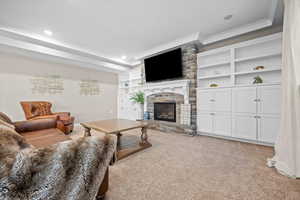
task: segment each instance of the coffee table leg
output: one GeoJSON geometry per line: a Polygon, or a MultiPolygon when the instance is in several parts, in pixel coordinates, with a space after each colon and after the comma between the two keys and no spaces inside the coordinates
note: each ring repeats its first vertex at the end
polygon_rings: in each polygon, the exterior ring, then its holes
{"type": "Polygon", "coordinates": [[[91,129],[87,127],[84,127],[85,130],[84,135],[87,136],[91,136],[91,129]]]}
{"type": "Polygon", "coordinates": [[[117,146],[119,150],[121,146],[121,138],[122,134],[120,133],[115,134],[117,135],[117,146]]]}
{"type": "Polygon", "coordinates": [[[148,143],[148,142],[147,128],[146,127],[142,127],[141,132],[142,132],[141,137],[141,144],[144,144],[148,143]]]}

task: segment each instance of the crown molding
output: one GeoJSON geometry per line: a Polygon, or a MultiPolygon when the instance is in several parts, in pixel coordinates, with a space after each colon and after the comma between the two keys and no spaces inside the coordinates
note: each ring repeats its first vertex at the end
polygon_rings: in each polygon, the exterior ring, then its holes
{"type": "Polygon", "coordinates": [[[253,31],[272,26],[275,18],[277,6],[278,6],[280,0],[273,0],[270,7],[269,13],[267,18],[259,20],[253,23],[247,24],[246,25],[231,29],[227,31],[226,31],[203,38],[198,41],[204,45],[205,45],[219,41],[233,37],[237,36],[253,31]]]}
{"type": "Polygon", "coordinates": [[[16,53],[21,53],[26,56],[26,52],[32,56],[38,56],[43,55],[42,58],[47,58],[51,60],[50,56],[57,58],[64,58],[58,60],[63,61],[65,58],[68,65],[70,61],[75,61],[71,63],[79,63],[83,67],[87,65],[91,65],[94,69],[107,71],[111,71],[115,72],[122,71],[132,68],[133,65],[128,63],[122,62],[121,61],[101,56],[93,52],[81,49],[68,45],[37,35],[19,32],[15,30],[11,29],[4,28],[0,28],[0,46],[3,51],[8,50],[12,52],[12,48],[15,48],[16,53]]]}
{"type": "Polygon", "coordinates": [[[205,45],[219,41],[237,36],[253,31],[258,30],[263,28],[268,27],[272,25],[272,21],[271,21],[268,19],[262,19],[264,20],[260,20],[254,23],[249,24],[236,28],[226,31],[213,35],[212,35],[208,37],[203,40],[200,40],[200,44],[201,42],[204,46],[205,45]]]}
{"type": "Polygon", "coordinates": [[[148,50],[143,52],[135,57],[136,60],[141,60],[146,58],[150,56],[157,55],[155,54],[161,53],[168,50],[173,49],[180,46],[190,43],[198,42],[199,40],[200,35],[197,31],[197,33],[194,33],[185,37],[179,38],[171,42],[160,45],[148,50]]]}

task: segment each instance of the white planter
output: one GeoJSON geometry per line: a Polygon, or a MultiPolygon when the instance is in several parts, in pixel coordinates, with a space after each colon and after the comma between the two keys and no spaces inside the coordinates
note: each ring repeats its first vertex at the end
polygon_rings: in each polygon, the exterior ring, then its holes
{"type": "Polygon", "coordinates": [[[144,116],[144,104],[139,104],[140,106],[140,110],[138,118],[139,120],[143,120],[144,116]]]}

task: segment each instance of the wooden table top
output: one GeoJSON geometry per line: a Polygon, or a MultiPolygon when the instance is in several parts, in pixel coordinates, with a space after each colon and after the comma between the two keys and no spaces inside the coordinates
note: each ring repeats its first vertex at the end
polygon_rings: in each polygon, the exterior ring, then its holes
{"type": "Polygon", "coordinates": [[[133,129],[145,127],[147,126],[147,122],[129,120],[121,119],[111,119],[109,120],[105,120],[95,121],[91,122],[81,123],[82,126],[102,132],[112,134],[121,132],[133,129]]]}

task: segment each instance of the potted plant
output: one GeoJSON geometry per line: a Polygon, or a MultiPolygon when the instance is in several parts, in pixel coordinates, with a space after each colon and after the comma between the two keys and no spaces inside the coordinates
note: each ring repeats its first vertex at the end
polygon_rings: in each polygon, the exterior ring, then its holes
{"type": "Polygon", "coordinates": [[[252,79],[254,79],[253,84],[258,84],[263,83],[263,81],[261,77],[259,76],[257,76],[252,79]]]}
{"type": "Polygon", "coordinates": [[[136,93],[129,99],[132,101],[136,103],[140,104],[140,109],[141,113],[139,117],[141,119],[143,119],[144,111],[144,93],[140,91],[136,93]]]}

